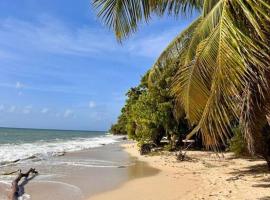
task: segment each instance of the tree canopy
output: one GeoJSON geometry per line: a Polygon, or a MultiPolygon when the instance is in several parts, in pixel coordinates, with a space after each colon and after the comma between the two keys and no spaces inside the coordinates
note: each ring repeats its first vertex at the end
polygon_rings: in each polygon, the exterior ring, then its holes
{"type": "Polygon", "coordinates": [[[127,96],[126,104],[122,110],[121,114],[118,119],[118,122],[111,127],[111,132],[118,134],[128,134],[130,138],[136,139],[141,142],[147,142],[151,141],[158,145],[163,136],[170,136],[174,134],[180,136],[180,134],[186,134],[188,129],[188,125],[183,112],[181,116],[175,116],[174,109],[174,99],[169,89],[173,79],[173,75],[176,71],[176,65],[169,65],[171,66],[160,70],[160,76],[153,82],[149,80],[150,70],[142,77],[140,85],[134,88],[132,88],[128,91],[127,96]]]}
{"type": "Polygon", "coordinates": [[[220,143],[225,143],[232,133],[232,125],[237,121],[243,133],[248,149],[251,154],[264,157],[270,165],[269,125],[267,119],[270,108],[270,95],[269,91],[270,77],[269,65],[270,61],[270,0],[264,0],[174,0],[146,1],[132,0],[128,1],[106,0],[97,0],[93,2],[99,9],[99,14],[107,25],[114,30],[118,39],[126,38],[130,33],[135,32],[140,22],[149,20],[152,14],[161,15],[165,14],[174,15],[186,14],[195,9],[201,10],[201,14],[189,27],[178,35],[169,45],[160,56],[152,68],[149,78],[154,81],[160,74],[159,70],[165,69],[173,63],[177,66],[177,71],[173,76],[173,83],[170,88],[171,93],[175,99],[175,111],[184,111],[190,124],[195,127],[189,134],[190,138],[196,133],[200,133],[205,145],[218,150],[220,143]]]}

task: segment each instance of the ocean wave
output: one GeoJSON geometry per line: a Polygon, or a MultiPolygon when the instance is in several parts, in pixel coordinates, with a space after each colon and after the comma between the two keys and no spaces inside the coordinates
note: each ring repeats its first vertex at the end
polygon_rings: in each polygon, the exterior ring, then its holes
{"type": "Polygon", "coordinates": [[[105,136],[96,137],[90,138],[77,138],[66,140],[59,140],[59,139],[47,142],[45,141],[40,141],[32,143],[12,144],[4,144],[0,145],[0,165],[6,165],[15,163],[23,161],[30,159],[41,160],[45,160],[55,156],[60,156],[67,152],[71,152],[89,149],[105,145],[114,143],[119,141],[119,137],[115,136],[107,135],[105,136]]]}

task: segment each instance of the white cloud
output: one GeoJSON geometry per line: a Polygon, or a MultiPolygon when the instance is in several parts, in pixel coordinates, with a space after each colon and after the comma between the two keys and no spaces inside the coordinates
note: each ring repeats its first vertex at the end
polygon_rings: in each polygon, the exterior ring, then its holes
{"type": "Polygon", "coordinates": [[[129,41],[127,46],[130,53],[145,57],[155,58],[159,56],[161,53],[168,45],[177,35],[180,31],[177,29],[170,29],[172,30],[168,30],[165,32],[159,33],[145,37],[141,37],[137,39],[133,39],[130,43],[129,41]]]}
{"type": "Polygon", "coordinates": [[[15,112],[16,108],[17,107],[13,105],[14,106],[10,106],[9,110],[7,111],[11,113],[15,112]]]}
{"type": "Polygon", "coordinates": [[[20,89],[23,88],[23,84],[21,82],[17,81],[15,87],[16,89],[20,89]]]}
{"type": "Polygon", "coordinates": [[[74,112],[71,110],[70,109],[66,109],[63,116],[65,117],[63,118],[67,118],[70,117],[74,115],[74,112]]]}
{"type": "Polygon", "coordinates": [[[88,103],[89,108],[93,108],[96,107],[96,103],[93,101],[89,101],[89,105],[88,103]]]}
{"type": "Polygon", "coordinates": [[[117,44],[113,38],[108,36],[104,30],[100,30],[83,26],[76,29],[71,28],[61,21],[56,18],[49,16],[44,16],[39,18],[39,21],[35,22],[29,22],[13,18],[10,18],[0,21],[1,26],[0,33],[0,38],[7,38],[4,40],[0,40],[1,43],[5,44],[9,41],[17,41],[17,43],[24,43],[33,49],[40,51],[45,51],[50,53],[59,54],[64,54],[82,56],[87,56],[91,55],[95,53],[103,53],[103,51],[107,51],[106,52],[117,49],[117,44]],[[102,37],[103,42],[99,42],[102,37]]]}
{"type": "Polygon", "coordinates": [[[24,115],[25,114],[27,114],[31,113],[32,109],[32,106],[30,105],[26,106],[25,106],[23,110],[24,115]]]}
{"type": "MultiPolygon", "coordinates": [[[[0,87],[18,89],[16,88],[21,87],[25,90],[30,90],[44,92],[48,92],[61,93],[70,94],[87,95],[93,95],[93,93],[83,90],[79,90],[80,88],[68,86],[51,86],[41,87],[31,86],[27,85],[27,86],[20,83],[18,85],[16,84],[4,83],[0,83],[0,87]]],[[[18,94],[20,96],[24,94],[22,91],[19,91],[18,94]]]]}
{"type": "Polygon", "coordinates": [[[24,110],[23,111],[24,114],[28,114],[32,111],[26,109],[24,110]]]}
{"type": "Polygon", "coordinates": [[[5,110],[5,107],[2,103],[0,106],[0,112],[5,110]]]}
{"type": "MultiPolygon", "coordinates": [[[[119,45],[116,41],[112,33],[108,34],[104,29],[90,28],[86,26],[78,27],[74,29],[58,19],[51,16],[44,16],[39,18],[39,20],[35,22],[30,22],[12,18],[0,20],[1,27],[0,32],[0,43],[3,45],[10,45],[10,41],[15,41],[12,43],[27,44],[27,49],[38,51],[43,51],[55,54],[82,56],[95,56],[98,54],[104,55],[110,53],[112,56],[116,54],[123,53],[134,54],[138,56],[149,57],[157,57],[179,32],[179,28],[172,28],[163,32],[159,31],[152,35],[146,34],[138,34],[135,38],[133,37],[126,41],[123,46],[119,45]]],[[[0,56],[1,58],[1,51],[6,52],[0,49],[0,56]]],[[[21,50],[25,51],[25,46],[21,50]]],[[[20,46],[14,48],[21,48],[20,46]]]]}
{"type": "Polygon", "coordinates": [[[42,114],[44,114],[48,113],[49,109],[47,108],[43,108],[41,111],[42,114]]]}

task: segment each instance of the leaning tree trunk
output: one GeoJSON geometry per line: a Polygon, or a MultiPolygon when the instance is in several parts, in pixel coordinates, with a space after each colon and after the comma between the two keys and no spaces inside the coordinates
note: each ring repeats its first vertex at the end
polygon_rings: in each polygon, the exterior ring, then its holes
{"type": "Polygon", "coordinates": [[[248,149],[251,155],[256,155],[265,159],[270,171],[270,127],[268,123],[267,116],[269,112],[270,99],[270,95],[265,92],[265,96],[261,97],[254,87],[249,86],[244,93],[244,99],[240,121],[244,132],[244,135],[248,145],[248,149]]]}
{"type": "MultiPolygon", "coordinates": [[[[259,14],[254,14],[256,20],[260,21],[257,28],[254,28],[250,19],[242,14],[242,10],[238,14],[236,10],[235,14],[238,18],[239,23],[235,24],[245,37],[250,39],[244,41],[240,41],[238,49],[239,53],[243,56],[243,61],[245,62],[246,74],[238,74],[246,79],[244,91],[241,91],[241,96],[240,101],[242,101],[242,112],[240,116],[240,124],[243,129],[245,138],[247,142],[250,153],[264,158],[267,162],[267,163],[270,170],[270,158],[269,129],[269,125],[267,121],[267,116],[270,112],[270,70],[269,66],[270,60],[270,52],[269,48],[270,44],[270,25],[266,19],[259,14]],[[257,29],[263,32],[264,37],[261,37],[257,29]],[[256,45],[252,44],[256,41],[256,45]]],[[[263,4],[258,5],[260,8],[263,4]]],[[[239,66],[235,65],[236,69],[239,66]]],[[[239,39],[238,36],[235,37],[239,39]]]]}
{"type": "Polygon", "coordinates": [[[262,157],[266,160],[269,170],[270,170],[270,145],[269,141],[270,131],[270,127],[268,123],[265,119],[259,118],[257,118],[262,120],[259,123],[257,119],[254,123],[255,127],[256,125],[257,127],[253,129],[252,136],[254,141],[253,142],[253,146],[254,150],[253,154],[262,157]],[[257,126],[256,124],[257,122],[257,126]]]}
{"type": "Polygon", "coordinates": [[[263,136],[264,140],[264,154],[263,156],[267,162],[269,170],[270,170],[270,127],[268,121],[263,128],[262,131],[263,136]]]}

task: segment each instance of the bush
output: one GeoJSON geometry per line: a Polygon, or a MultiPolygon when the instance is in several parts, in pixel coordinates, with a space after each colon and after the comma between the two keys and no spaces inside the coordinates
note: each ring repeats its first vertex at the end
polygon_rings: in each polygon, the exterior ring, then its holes
{"type": "Polygon", "coordinates": [[[242,132],[240,128],[241,127],[236,127],[233,129],[233,133],[234,135],[231,139],[230,144],[229,142],[229,147],[230,151],[234,152],[235,154],[239,156],[248,155],[247,145],[242,132]]]}
{"type": "Polygon", "coordinates": [[[140,155],[146,155],[150,153],[151,151],[152,145],[147,143],[143,144],[140,146],[140,155]]]}

